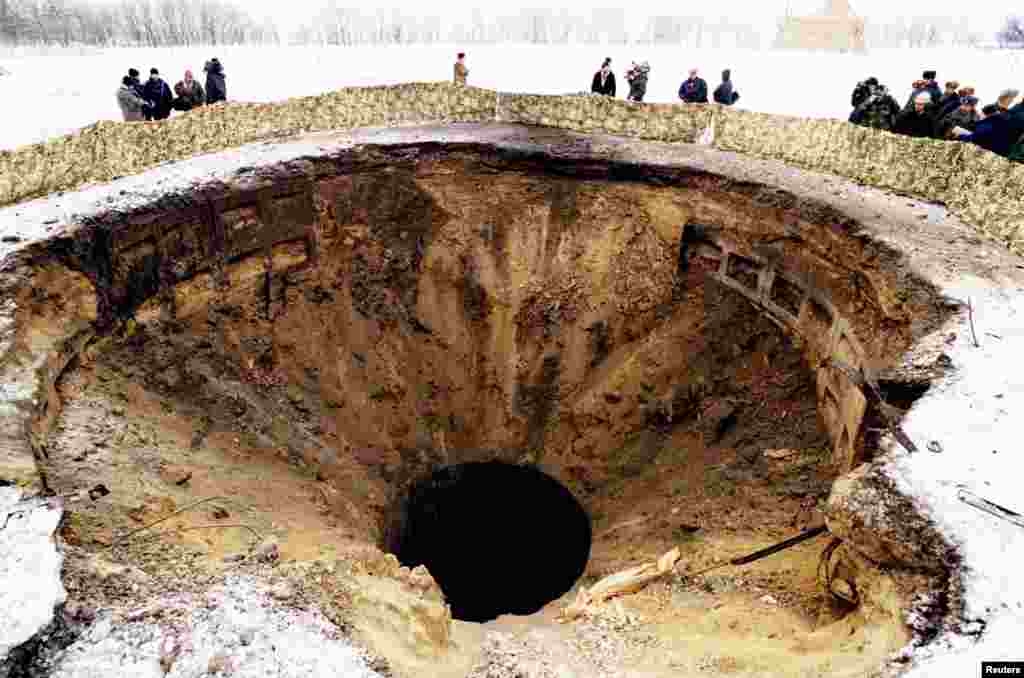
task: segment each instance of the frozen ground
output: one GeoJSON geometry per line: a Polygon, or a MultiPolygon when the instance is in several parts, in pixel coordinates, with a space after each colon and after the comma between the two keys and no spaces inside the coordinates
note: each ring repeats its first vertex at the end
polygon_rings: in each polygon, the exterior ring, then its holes
{"type": "Polygon", "coordinates": [[[89,628],[86,635],[56,658],[55,678],[105,678],[116,675],[126,678],[194,678],[211,675],[231,675],[237,678],[308,678],[342,676],[349,678],[380,678],[380,674],[370,669],[362,651],[350,644],[335,626],[316,611],[303,612],[274,604],[279,592],[263,588],[252,579],[237,577],[201,597],[185,595],[162,597],[129,617],[129,624],[114,624],[110,618],[102,618],[89,628]],[[180,618],[178,623],[154,622],[150,619],[180,618]]]}
{"type": "Polygon", "coordinates": [[[155,66],[172,87],[189,67],[201,79],[203,62],[215,55],[225,64],[230,101],[266,102],[314,94],[341,87],[450,79],[455,51],[466,50],[471,84],[490,89],[560,95],[589,89],[591,77],[605,56],[612,57],[621,99],[627,92],[624,73],[632,59],[651,62],[648,102],[675,102],[677,89],[688,68],[697,65],[713,90],[723,68],[731,68],[741,99],[738,107],[767,112],[846,119],[850,93],[855,82],[873,74],[890,87],[902,104],[909,94],[909,84],[928,68],[937,70],[941,80],[953,78],[975,86],[983,102],[992,102],[1000,89],[1013,85],[1024,90],[1024,53],[957,49],[927,50],[876,50],[864,56],[811,54],[792,52],[628,46],[435,46],[425,47],[331,48],[307,47],[245,47],[81,50],[26,56],[15,50],[0,51],[0,68],[9,72],[0,77],[0,100],[18,104],[5,106],[0,132],[0,149],[7,149],[61,135],[103,119],[120,120],[114,94],[129,66],[145,74],[155,66]]]}

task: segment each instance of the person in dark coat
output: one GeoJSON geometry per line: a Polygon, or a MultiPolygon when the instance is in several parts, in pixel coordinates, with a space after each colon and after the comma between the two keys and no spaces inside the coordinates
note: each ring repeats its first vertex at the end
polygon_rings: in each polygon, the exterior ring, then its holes
{"type": "Polygon", "coordinates": [[[922,77],[925,82],[924,86],[924,90],[928,92],[932,100],[932,104],[938,104],[942,97],[943,93],[936,80],[937,76],[936,71],[924,71],[922,77]]]}
{"type": "Polygon", "coordinates": [[[960,100],[962,96],[959,92],[960,84],[956,81],[948,81],[945,86],[945,90],[942,95],[937,105],[937,117],[940,119],[960,106],[960,100]]]}
{"type": "Polygon", "coordinates": [[[172,109],[173,97],[170,88],[167,84],[159,75],[158,69],[152,68],[150,72],[150,79],[145,83],[144,90],[144,98],[152,103],[153,107],[151,113],[151,118],[146,119],[162,120],[169,117],[172,109]]]}
{"type": "Polygon", "coordinates": [[[979,118],[976,108],[978,101],[977,97],[966,96],[961,99],[961,105],[945,116],[940,119],[936,127],[936,138],[943,139],[955,139],[954,128],[959,128],[973,132],[976,128],[979,118]]]}
{"type": "Polygon", "coordinates": [[[876,82],[869,93],[851,113],[848,121],[856,125],[889,131],[893,130],[900,110],[897,102],[889,93],[886,87],[876,82]]]}
{"type": "Polygon", "coordinates": [[[117,100],[125,121],[141,121],[145,119],[145,113],[148,107],[148,103],[136,93],[130,76],[127,75],[122,77],[122,83],[117,92],[117,100]]]}
{"type": "Polygon", "coordinates": [[[184,79],[176,84],[174,88],[175,98],[173,104],[174,110],[184,111],[188,111],[194,108],[205,105],[205,93],[201,85],[193,78],[193,73],[189,70],[185,70],[184,79]]]}
{"type": "Polygon", "coordinates": [[[942,92],[936,80],[936,71],[924,71],[922,79],[914,81],[911,94],[903,111],[908,111],[914,108],[914,103],[918,95],[923,92],[928,93],[932,104],[937,106],[942,96],[942,92]]]}
{"type": "Polygon", "coordinates": [[[138,96],[144,98],[144,86],[140,80],[140,72],[134,68],[130,68],[128,72],[128,76],[131,82],[132,87],[138,96]]]}
{"type": "Polygon", "coordinates": [[[650,65],[645,61],[640,64],[633,63],[625,76],[630,89],[627,100],[637,102],[642,102],[645,95],[649,77],[650,65]]]}
{"type": "Polygon", "coordinates": [[[1024,134],[1024,105],[1017,105],[1011,109],[997,113],[978,122],[973,132],[957,127],[952,130],[959,140],[975,144],[1003,157],[1008,157],[1016,144],[1024,134]]]}
{"type": "Polygon", "coordinates": [[[962,99],[965,97],[974,97],[975,93],[975,88],[968,86],[958,89],[956,99],[951,101],[947,100],[947,97],[942,98],[944,103],[940,102],[940,107],[937,114],[937,119],[942,120],[955,111],[962,105],[962,99]]]}
{"type": "Polygon", "coordinates": [[[893,132],[917,138],[931,138],[934,134],[935,122],[934,118],[935,106],[931,101],[930,94],[922,91],[918,94],[911,109],[902,111],[896,119],[893,132]]]}
{"type": "Polygon", "coordinates": [[[616,93],[616,85],[614,73],[611,70],[611,59],[606,57],[599,71],[595,73],[592,81],[591,92],[602,95],[614,97],[616,93]]]}
{"type": "Polygon", "coordinates": [[[689,78],[682,83],[679,89],[678,95],[681,100],[687,103],[708,103],[708,90],[706,81],[698,76],[698,69],[694,68],[689,70],[689,78]]]}
{"type": "Polygon", "coordinates": [[[739,93],[735,91],[731,79],[731,69],[726,69],[722,71],[722,82],[716,89],[713,94],[713,98],[715,102],[728,106],[733,105],[739,98],[739,93]]]}
{"type": "Polygon", "coordinates": [[[874,87],[879,85],[878,79],[874,77],[870,77],[862,81],[858,82],[851,95],[851,108],[856,109],[872,92],[874,87]]]}
{"type": "Polygon", "coordinates": [[[217,57],[213,58],[204,65],[204,70],[206,74],[206,104],[213,104],[222,101],[226,101],[226,87],[224,70],[217,57]]]}

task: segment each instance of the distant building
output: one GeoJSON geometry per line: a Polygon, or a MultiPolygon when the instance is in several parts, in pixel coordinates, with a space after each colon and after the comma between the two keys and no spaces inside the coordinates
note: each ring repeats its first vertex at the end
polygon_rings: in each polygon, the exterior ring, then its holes
{"type": "Polygon", "coordinates": [[[848,52],[865,50],[865,26],[863,18],[857,16],[851,11],[849,0],[828,0],[822,13],[804,17],[785,16],[780,24],[775,46],[783,48],[848,52]]]}

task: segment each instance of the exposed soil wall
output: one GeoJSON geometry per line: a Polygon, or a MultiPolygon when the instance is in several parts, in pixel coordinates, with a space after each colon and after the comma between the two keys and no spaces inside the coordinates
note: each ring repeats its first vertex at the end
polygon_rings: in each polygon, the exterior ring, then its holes
{"type": "MultiPolygon", "coordinates": [[[[237,378],[281,385],[294,414],[268,419],[257,398],[220,398],[226,410],[208,413],[271,426],[255,433],[281,443],[283,454],[348,488],[335,503],[367,534],[387,501],[378,491],[352,502],[356,488],[398,486],[441,465],[492,458],[550,464],[549,450],[558,450],[558,477],[581,488],[600,480],[586,469],[615,459],[623,474],[649,465],[659,450],[628,437],[640,428],[653,440],[678,420],[693,416],[708,378],[732,377],[700,366],[762,344],[761,331],[729,332],[752,308],[796,338],[816,383],[814,397],[839,470],[848,470],[871,454],[864,418],[878,415],[864,377],[894,365],[956,308],[904,264],[905,254],[824,201],[686,165],[621,163],[578,148],[579,137],[565,137],[560,151],[532,150],[559,141],[551,131],[521,147],[428,142],[346,147],[295,163],[264,166],[139,206],[98,212],[47,240],[25,244],[4,260],[2,371],[5,410],[0,476],[32,482],[27,461],[34,454],[46,468],[47,429],[62,405],[55,382],[74,357],[129,356],[135,343],[160,382],[187,394],[237,378]],[[711,345],[680,344],[639,384],[614,382],[634,346],[686,304],[701,306],[711,345]],[[212,372],[206,353],[234,359],[212,372]],[[341,459],[361,465],[363,476],[345,475],[341,459]]],[[[959,601],[949,546],[926,520],[897,522],[908,508],[892,501],[867,531],[858,526],[872,499],[850,491],[829,517],[862,557],[897,552],[905,542],[927,544],[928,573],[949,585],[936,614],[954,614],[959,601]]],[[[896,595],[863,567],[860,576],[875,607],[897,621],[917,581],[896,595]]],[[[720,436],[736,409],[700,407],[705,437],[720,436]]],[[[919,553],[894,559],[901,569],[919,553]]],[[[767,363],[779,352],[757,349],[767,363]]]]}
{"type": "Polygon", "coordinates": [[[640,104],[592,96],[546,96],[496,92],[446,83],[417,83],[402,85],[344,89],[313,97],[296,98],[278,104],[230,104],[202,108],[160,123],[100,122],[78,133],[16,150],[0,152],[0,205],[135,173],[167,161],[305,131],[431,123],[498,121],[542,125],[583,132],[601,132],[669,142],[694,142],[705,128],[713,129],[713,145],[720,149],[769,158],[847,177],[863,183],[943,203],[966,221],[1018,252],[1024,251],[1024,222],[1020,216],[1024,191],[1024,168],[969,144],[915,139],[860,127],[843,122],[764,114],[713,105],[640,104]]]}

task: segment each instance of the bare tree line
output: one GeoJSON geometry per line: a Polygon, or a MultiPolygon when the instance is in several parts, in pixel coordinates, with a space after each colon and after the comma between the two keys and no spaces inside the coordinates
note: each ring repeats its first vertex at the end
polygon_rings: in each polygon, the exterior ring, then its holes
{"type": "Polygon", "coordinates": [[[278,43],[279,37],[276,27],[266,22],[256,22],[246,12],[227,0],[130,0],[102,5],[86,3],[80,0],[0,0],[0,43],[15,45],[74,45],[162,47],[167,46],[255,44],[278,43]]]}
{"type": "MultiPolygon", "coordinates": [[[[126,0],[105,4],[93,4],[80,0],[0,0],[0,44],[27,44],[161,47],[165,46],[275,44],[356,46],[455,43],[462,45],[516,43],[545,45],[586,44],[608,44],[675,45],[688,48],[757,48],[768,44],[770,26],[759,27],[719,18],[665,15],[634,15],[626,8],[596,8],[584,15],[557,8],[533,9],[486,15],[480,8],[445,17],[407,14],[397,9],[368,10],[338,6],[337,0],[325,0],[324,6],[286,37],[271,22],[257,21],[231,0],[126,0]]],[[[865,38],[868,47],[902,47],[973,46],[986,42],[985,37],[969,31],[965,21],[956,22],[950,17],[922,17],[892,22],[867,22],[865,38]]],[[[1022,32],[1021,19],[1009,19],[997,38],[1000,45],[1012,44],[1022,32]]]]}

